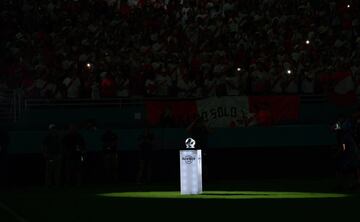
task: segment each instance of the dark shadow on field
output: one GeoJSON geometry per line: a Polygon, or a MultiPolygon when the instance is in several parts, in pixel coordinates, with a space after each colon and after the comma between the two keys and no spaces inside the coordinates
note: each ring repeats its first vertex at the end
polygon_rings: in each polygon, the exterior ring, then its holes
{"type": "MultiPolygon", "coordinates": [[[[142,198],[110,198],[98,197],[96,201],[105,204],[116,205],[122,203],[126,204],[122,208],[130,211],[140,208],[142,213],[150,215],[155,215],[162,212],[167,215],[183,217],[196,217],[207,220],[225,217],[222,219],[239,218],[249,218],[265,220],[270,220],[285,217],[285,218],[302,217],[306,218],[311,216],[311,218],[321,217],[323,219],[328,218],[330,219],[338,216],[351,215],[356,215],[359,199],[354,197],[315,199],[225,199],[164,199],[158,198],[154,199],[142,198]]],[[[136,217],[142,215],[134,215],[136,217]]]]}
{"type": "MultiPolygon", "coordinates": [[[[332,198],[280,199],[192,199],[156,198],[104,197],[97,194],[116,192],[145,191],[173,191],[178,189],[176,185],[156,185],[138,186],[132,184],[108,187],[90,187],[48,190],[36,188],[19,191],[0,193],[0,201],[4,203],[25,218],[30,222],[73,222],[128,221],[148,220],[167,221],[175,219],[195,221],[193,219],[198,218],[202,221],[207,220],[221,219],[222,222],[235,219],[252,218],[244,221],[286,219],[291,221],[295,218],[311,219],[318,218],[322,221],[329,219],[357,216],[360,199],[359,194],[350,194],[346,197],[332,198]]],[[[263,191],[267,187],[267,191],[280,191],[282,186],[270,183],[274,186],[252,183],[245,183],[231,187],[218,184],[209,184],[208,188],[218,188],[218,192],[205,195],[241,195],[241,190],[251,190],[263,191]],[[230,194],[224,190],[240,191],[240,193],[230,194]]],[[[295,192],[301,192],[305,190],[295,190],[296,186],[292,187],[284,186],[295,192]]],[[[317,188],[311,192],[318,192],[317,188]]]]}

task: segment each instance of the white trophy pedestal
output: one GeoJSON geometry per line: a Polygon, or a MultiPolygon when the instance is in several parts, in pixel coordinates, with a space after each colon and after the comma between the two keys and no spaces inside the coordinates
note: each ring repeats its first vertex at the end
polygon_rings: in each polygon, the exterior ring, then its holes
{"type": "Polygon", "coordinates": [[[199,149],[187,149],[185,150],[180,150],[180,173],[181,193],[182,195],[193,194],[201,194],[202,192],[202,163],[201,150],[199,149]]]}

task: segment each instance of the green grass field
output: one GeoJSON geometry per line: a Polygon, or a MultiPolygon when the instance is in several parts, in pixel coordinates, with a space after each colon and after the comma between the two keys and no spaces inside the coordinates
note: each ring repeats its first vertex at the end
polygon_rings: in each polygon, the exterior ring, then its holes
{"type": "Polygon", "coordinates": [[[124,184],[117,186],[90,186],[74,188],[54,189],[47,189],[38,187],[17,189],[0,192],[0,222],[40,222],[65,221],[69,222],[129,221],[149,220],[153,221],[192,220],[198,218],[203,219],[218,219],[222,221],[236,221],[240,219],[251,218],[242,221],[265,220],[288,220],[292,221],[297,219],[301,221],[319,218],[321,222],[325,219],[344,218],[351,218],[360,212],[360,196],[355,192],[348,193],[334,192],[332,183],[328,181],[312,181],[271,180],[267,181],[231,181],[213,184],[209,184],[204,187],[204,193],[200,195],[180,195],[179,188],[176,184],[160,184],[141,186],[130,184],[124,184]]]}

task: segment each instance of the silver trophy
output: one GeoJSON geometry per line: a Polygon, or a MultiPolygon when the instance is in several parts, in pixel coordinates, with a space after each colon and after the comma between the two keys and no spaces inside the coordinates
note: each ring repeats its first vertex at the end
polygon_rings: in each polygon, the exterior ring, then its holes
{"type": "Polygon", "coordinates": [[[192,138],[187,138],[185,141],[186,148],[189,149],[195,149],[195,147],[196,141],[192,138]]]}

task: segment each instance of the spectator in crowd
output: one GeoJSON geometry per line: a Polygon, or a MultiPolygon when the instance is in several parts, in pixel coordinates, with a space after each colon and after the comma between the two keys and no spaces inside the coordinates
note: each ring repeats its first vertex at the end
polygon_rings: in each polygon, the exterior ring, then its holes
{"type": "Polygon", "coordinates": [[[172,84],[172,82],[171,78],[168,74],[165,68],[159,68],[158,72],[156,75],[155,79],[155,83],[157,86],[157,90],[156,95],[161,97],[168,96],[169,96],[169,90],[172,84]]]}
{"type": "Polygon", "coordinates": [[[288,94],[294,94],[299,92],[298,89],[298,83],[296,74],[294,74],[294,71],[290,69],[287,69],[286,72],[284,84],[283,88],[283,92],[287,93],[288,94]]]}
{"type": "Polygon", "coordinates": [[[305,72],[303,76],[303,79],[301,85],[301,92],[307,94],[313,94],[315,91],[315,82],[314,78],[313,73],[307,72],[305,72]]]}
{"type": "Polygon", "coordinates": [[[74,73],[64,79],[63,84],[64,90],[65,88],[65,93],[67,98],[79,98],[80,94],[81,82],[78,76],[74,73]]]}
{"type": "Polygon", "coordinates": [[[229,72],[225,78],[226,82],[226,91],[228,95],[232,96],[236,96],[240,95],[240,91],[244,92],[245,91],[241,90],[242,86],[241,85],[241,76],[240,71],[241,73],[241,68],[237,66],[236,70],[232,70],[229,72]]]}
{"type": "Polygon", "coordinates": [[[158,90],[158,86],[157,86],[155,81],[155,77],[153,73],[150,73],[148,77],[146,78],[145,83],[146,95],[150,97],[152,97],[156,96],[156,94],[158,90]]]}
{"type": "MultiPolygon", "coordinates": [[[[311,94],[312,86],[307,87],[309,80],[304,72],[310,72],[313,80],[322,79],[326,72],[327,67],[333,64],[342,64],[333,68],[330,74],[339,71],[349,71],[356,86],[360,75],[357,63],[360,56],[360,27],[358,17],[360,5],[356,2],[318,0],[309,2],[301,0],[289,1],[261,1],[245,0],[240,2],[232,0],[180,1],[156,0],[135,0],[113,1],[104,0],[88,1],[59,1],[51,0],[38,2],[5,0],[1,11],[2,39],[1,80],[9,88],[28,88],[40,90],[39,94],[28,91],[28,96],[53,97],[55,88],[64,90],[63,97],[68,98],[91,97],[82,90],[89,90],[87,80],[89,69],[82,69],[88,60],[93,62],[92,73],[95,79],[90,86],[102,88],[102,73],[107,72],[112,80],[105,81],[104,85],[111,85],[111,95],[123,96],[160,96],[179,91],[179,97],[207,96],[214,94],[205,81],[212,78],[203,69],[211,64],[210,70],[221,89],[218,95],[234,94],[229,84],[224,88],[223,78],[227,76],[228,67],[241,67],[243,71],[248,73],[246,85],[251,86],[247,93],[297,93],[301,90],[311,94]],[[56,83],[41,78],[44,73],[51,75],[50,79],[56,79],[56,83]],[[272,87],[280,75],[282,86],[272,87]],[[173,74],[180,69],[187,71],[179,74],[175,78],[173,74]],[[167,90],[169,83],[167,75],[171,77],[171,91],[167,90]],[[150,68],[153,76],[148,75],[144,67],[150,68]],[[286,74],[287,70],[292,70],[292,75],[286,74]],[[120,82],[118,76],[124,73],[127,77],[120,77],[120,82]],[[202,77],[205,84],[198,84],[202,77]],[[120,71],[113,71],[118,65],[120,71]],[[340,66],[346,70],[337,70],[340,66]],[[202,96],[201,91],[208,91],[202,96]],[[128,87],[129,92],[122,91],[128,87]]],[[[319,85],[315,84],[315,92],[323,92],[318,89],[319,85]]],[[[327,88],[330,83],[326,82],[322,88],[327,88]]]]}
{"type": "Polygon", "coordinates": [[[197,88],[195,81],[190,77],[188,73],[185,74],[181,76],[178,76],[177,86],[178,90],[178,95],[183,98],[195,97],[197,88]]]}
{"type": "Polygon", "coordinates": [[[119,73],[115,78],[117,79],[115,79],[117,86],[117,96],[120,97],[129,97],[130,94],[129,89],[130,85],[130,81],[127,75],[122,73],[119,73]]]}
{"type": "Polygon", "coordinates": [[[210,73],[206,74],[204,82],[203,94],[206,96],[215,96],[216,94],[216,86],[217,84],[213,74],[209,72],[210,73]]]}
{"type": "Polygon", "coordinates": [[[99,75],[101,76],[100,89],[100,94],[102,98],[112,98],[116,97],[117,91],[116,86],[116,82],[112,75],[111,74],[106,72],[103,72],[99,75]]]}
{"type": "Polygon", "coordinates": [[[103,160],[104,174],[106,182],[115,183],[118,181],[118,177],[119,173],[118,171],[119,165],[119,160],[117,148],[118,148],[118,137],[111,129],[107,129],[103,135],[102,136],[102,142],[103,160]]]}
{"type": "Polygon", "coordinates": [[[147,128],[146,126],[143,133],[139,136],[138,140],[139,156],[139,165],[138,172],[136,180],[138,184],[146,183],[150,183],[152,178],[152,165],[154,142],[155,137],[153,133],[148,126],[147,128]]]}
{"type": "Polygon", "coordinates": [[[51,124],[50,123],[48,131],[49,130],[43,141],[43,153],[45,160],[46,165],[45,166],[45,183],[47,187],[59,186],[61,182],[61,177],[63,151],[62,148],[61,137],[59,133],[55,124],[51,124]]]}
{"type": "Polygon", "coordinates": [[[70,124],[67,132],[64,136],[62,142],[64,146],[64,151],[65,173],[65,181],[67,185],[81,185],[83,181],[83,177],[85,165],[86,151],[85,142],[83,137],[78,131],[75,125],[70,124]]]}

